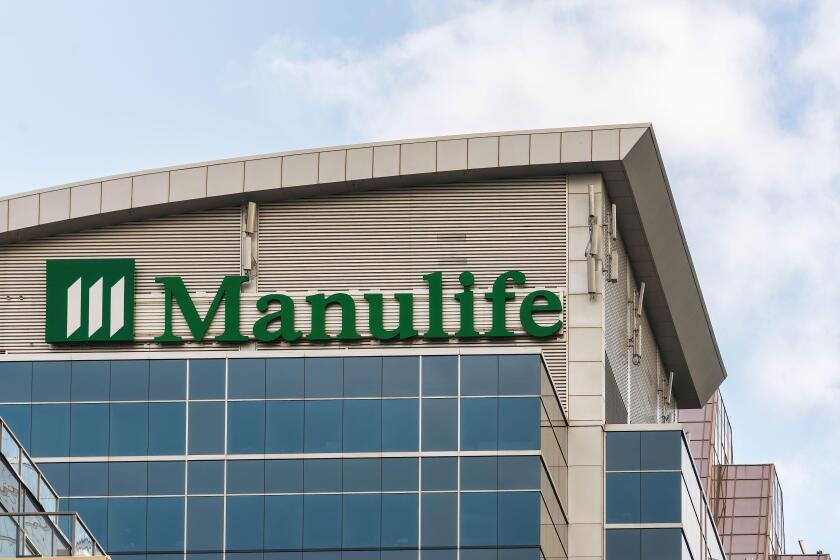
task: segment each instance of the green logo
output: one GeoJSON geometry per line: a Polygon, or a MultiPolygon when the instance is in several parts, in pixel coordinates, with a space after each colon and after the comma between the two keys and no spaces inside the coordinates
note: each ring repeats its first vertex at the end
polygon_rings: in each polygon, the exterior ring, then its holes
{"type": "Polygon", "coordinates": [[[45,339],[48,343],[114,341],[132,341],[134,337],[134,285],[135,261],[131,259],[80,259],[76,260],[50,260],[46,262],[47,288],[45,339]]]}

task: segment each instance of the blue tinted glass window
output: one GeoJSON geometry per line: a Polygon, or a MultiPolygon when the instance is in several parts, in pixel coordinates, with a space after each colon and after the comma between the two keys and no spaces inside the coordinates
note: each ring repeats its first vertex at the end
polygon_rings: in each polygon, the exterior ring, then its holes
{"type": "Polygon", "coordinates": [[[357,495],[347,495],[343,497],[343,518],[342,545],[347,548],[378,548],[380,544],[380,530],[381,496],[377,494],[361,494],[357,495]]]}
{"type": "Polygon", "coordinates": [[[0,399],[5,402],[28,402],[32,400],[32,362],[7,362],[5,363],[0,363],[0,387],[3,387],[3,395],[0,399]]]}
{"type": "Polygon", "coordinates": [[[267,460],[265,463],[265,476],[266,492],[273,493],[282,493],[301,492],[303,489],[303,460],[267,460]]]}
{"type": "Polygon", "coordinates": [[[149,360],[149,398],[152,400],[184,400],[186,397],[186,372],[187,364],[186,360],[149,360]]]}
{"type": "Polygon", "coordinates": [[[168,455],[183,454],[185,449],[185,438],[186,426],[185,405],[182,401],[173,403],[149,403],[149,455],[168,455]]]}
{"type": "Polygon", "coordinates": [[[276,358],[266,360],[266,396],[270,398],[302,398],[304,395],[304,358],[276,358]]]}
{"type": "Polygon", "coordinates": [[[641,523],[660,523],[679,522],[681,515],[680,501],[681,491],[681,474],[677,472],[642,472],[641,477],[641,523]]]}
{"type": "Polygon", "coordinates": [[[108,494],[111,496],[135,496],[147,494],[147,462],[110,462],[108,472],[108,494]]]}
{"type": "Polygon", "coordinates": [[[458,382],[458,371],[457,356],[424,356],[422,362],[422,386],[423,396],[453,396],[457,394],[458,382]]]}
{"type": "Polygon", "coordinates": [[[499,359],[497,356],[479,355],[473,356],[461,356],[461,395],[494,395],[498,394],[499,368],[499,359]]]}
{"type": "Polygon", "coordinates": [[[32,405],[31,454],[36,457],[68,456],[70,444],[70,406],[66,404],[50,404],[46,405],[32,405]]]}
{"type": "Polygon", "coordinates": [[[300,549],[302,545],[303,521],[303,495],[295,495],[291,496],[265,496],[265,549],[288,550],[300,549]]]}
{"type": "Polygon", "coordinates": [[[148,399],[149,393],[149,360],[112,360],[111,365],[111,400],[118,401],[143,401],[148,399]]]}
{"type": "Polygon", "coordinates": [[[457,399],[423,399],[422,428],[422,450],[427,451],[436,451],[455,450],[457,446],[457,399]]]}
{"type": "Polygon", "coordinates": [[[53,362],[34,362],[33,367],[32,400],[38,402],[70,401],[71,371],[70,361],[55,361],[53,362]]]}
{"type": "Polygon", "coordinates": [[[460,515],[461,531],[460,542],[461,546],[495,546],[497,542],[497,496],[495,492],[461,493],[461,506],[460,515]]]}
{"type": "Polygon", "coordinates": [[[498,505],[499,515],[498,534],[499,544],[503,546],[539,546],[540,528],[540,496],[538,492],[505,492],[498,494],[498,505]]]}
{"type": "Polygon", "coordinates": [[[639,432],[606,432],[606,470],[639,470],[641,466],[641,438],[639,432]]]}
{"type": "Polygon", "coordinates": [[[148,455],[148,403],[112,403],[110,407],[110,455],[115,456],[148,455]]]}
{"type": "Polygon", "coordinates": [[[342,478],[344,492],[375,491],[380,491],[381,487],[381,460],[377,458],[365,459],[343,459],[343,474],[342,478]]]}
{"type": "Polygon", "coordinates": [[[69,472],[69,491],[72,496],[104,496],[108,494],[108,463],[70,463],[69,472]]]}
{"type": "Polygon", "coordinates": [[[499,393],[506,395],[540,395],[541,359],[539,355],[500,355],[499,360],[499,393]]]}
{"type": "Polygon", "coordinates": [[[227,550],[260,550],[263,546],[264,509],[264,496],[232,496],[227,498],[227,531],[226,546],[227,550]]]}
{"type": "Polygon", "coordinates": [[[224,488],[224,461],[190,461],[188,464],[188,492],[191,494],[203,494],[222,493],[224,488]]]}
{"type": "Polygon", "coordinates": [[[382,467],[382,491],[415,490],[418,488],[419,470],[418,458],[383,458],[381,463],[382,467]]]}
{"type": "Polygon", "coordinates": [[[187,528],[187,549],[194,551],[210,551],[222,549],[223,525],[223,497],[188,497],[187,528]]]}
{"type": "Polygon", "coordinates": [[[465,490],[495,490],[497,487],[497,473],[498,469],[496,457],[462,457],[461,462],[461,488],[465,490]]]}
{"type": "Polygon", "coordinates": [[[382,401],[377,399],[365,400],[345,400],[343,407],[344,420],[343,425],[343,451],[348,452],[373,452],[381,450],[381,417],[382,401]]]}
{"type": "Polygon", "coordinates": [[[419,358],[415,356],[401,357],[387,357],[383,358],[383,366],[382,395],[386,397],[404,397],[417,396],[419,393],[419,358]]]}
{"type": "Polygon", "coordinates": [[[680,431],[650,431],[641,433],[641,470],[681,470],[682,439],[680,431]]]}
{"type": "Polygon", "coordinates": [[[265,452],[265,401],[239,401],[228,403],[228,453],[241,454],[260,454],[265,452]]]}
{"type": "Polygon", "coordinates": [[[418,546],[418,494],[413,493],[382,494],[382,522],[381,543],[384,548],[409,548],[418,546]]]}
{"type": "Polygon", "coordinates": [[[265,359],[230,359],[228,362],[228,398],[263,398],[265,395],[266,379],[265,374],[265,359]]]}
{"type": "Polygon", "coordinates": [[[340,358],[305,358],[305,396],[310,397],[341,397],[343,393],[343,360],[340,358]]]}
{"type": "Polygon", "coordinates": [[[306,459],[304,462],[304,492],[340,492],[342,489],[342,463],[341,459],[306,459]]]}
{"type": "Polygon", "coordinates": [[[523,397],[519,398],[499,398],[499,449],[509,450],[540,449],[540,402],[538,397],[523,397]]]}
{"type": "Polygon", "coordinates": [[[71,401],[109,401],[110,389],[110,362],[104,361],[73,361],[71,367],[71,401]]]}
{"type": "Polygon", "coordinates": [[[456,522],[457,506],[457,494],[453,492],[444,493],[422,493],[422,547],[454,547],[457,543],[457,526],[456,522]]]}
{"type": "MultiPolygon", "coordinates": [[[[609,529],[605,531],[605,544],[606,552],[605,556],[606,560],[642,560],[641,545],[641,531],[638,529],[609,529]]],[[[680,558],[679,554],[668,558],[680,558]]]]}
{"type": "Polygon", "coordinates": [[[304,425],[305,431],[304,448],[306,452],[340,452],[342,444],[342,400],[314,400],[305,402],[305,420],[304,425]]]}
{"type": "Polygon", "coordinates": [[[382,451],[418,451],[419,419],[418,399],[383,399],[382,404],[382,451]]]}
{"type": "Polygon", "coordinates": [[[185,466],[183,461],[155,461],[148,463],[148,491],[150,495],[179,494],[184,494],[185,466]]]}
{"type": "Polygon", "coordinates": [[[38,465],[41,470],[49,482],[58,494],[66,497],[69,493],[69,463],[42,463],[38,465]]]}
{"type": "Polygon", "coordinates": [[[453,490],[457,489],[457,481],[458,477],[456,457],[428,457],[422,459],[422,490],[453,490]]]}
{"type": "Polygon", "coordinates": [[[0,415],[15,434],[24,447],[31,450],[31,405],[27,404],[0,404],[0,415]]]}
{"type": "Polygon", "coordinates": [[[461,400],[461,446],[463,450],[494,450],[498,448],[498,399],[490,397],[486,398],[467,398],[461,400]]]}
{"type": "Polygon", "coordinates": [[[304,428],[304,401],[266,401],[266,453],[299,453],[303,451],[304,428]]]}
{"type": "Polygon", "coordinates": [[[219,454],[224,452],[224,403],[218,402],[194,402],[189,404],[189,453],[194,454],[219,454]]]}
{"type": "Polygon", "coordinates": [[[616,473],[607,473],[606,478],[606,523],[639,523],[641,519],[641,481],[639,473],[616,473]]]}
{"type": "Polygon", "coordinates": [[[263,460],[236,460],[227,462],[227,492],[232,494],[241,493],[262,493],[265,491],[264,476],[265,469],[263,460]]]}
{"type": "Polygon", "coordinates": [[[147,515],[146,506],[147,498],[118,498],[109,500],[108,507],[108,552],[140,552],[145,550],[146,544],[146,521],[147,515]]]}
{"type": "Polygon", "coordinates": [[[647,560],[670,560],[676,558],[681,558],[682,544],[682,537],[680,529],[641,529],[641,557],[647,560]]]}
{"type": "Polygon", "coordinates": [[[355,358],[344,358],[344,397],[379,397],[382,393],[382,358],[376,357],[353,357],[355,358]]]}
{"type": "Polygon", "coordinates": [[[189,361],[189,398],[192,400],[207,399],[221,399],[225,398],[225,360],[221,359],[200,359],[189,361]]]}
{"type": "Polygon", "coordinates": [[[109,404],[71,404],[71,442],[70,451],[73,456],[108,456],[109,438],[108,434],[109,420],[109,404]]]}
{"type": "Polygon", "coordinates": [[[512,456],[512,457],[499,457],[498,477],[500,489],[540,489],[540,476],[541,468],[539,456],[512,456]]]}
{"type": "Polygon", "coordinates": [[[77,512],[102,546],[109,550],[108,536],[107,532],[108,522],[107,510],[108,500],[105,498],[96,498],[92,499],[69,499],[65,510],[77,512]]]}
{"type": "Polygon", "coordinates": [[[322,549],[327,548],[337,548],[341,546],[342,504],[340,495],[304,495],[304,520],[303,543],[304,548],[322,549]]]}
{"type": "Polygon", "coordinates": [[[161,552],[178,553],[184,549],[184,498],[168,497],[166,498],[148,498],[147,551],[152,552],[161,552]]]}

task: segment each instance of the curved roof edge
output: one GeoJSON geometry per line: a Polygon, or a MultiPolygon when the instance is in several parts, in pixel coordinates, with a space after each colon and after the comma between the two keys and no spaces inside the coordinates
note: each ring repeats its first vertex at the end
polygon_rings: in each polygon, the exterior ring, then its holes
{"type": "Polygon", "coordinates": [[[611,200],[618,206],[619,224],[637,280],[647,282],[645,303],[666,367],[675,373],[674,392],[682,407],[702,406],[726,375],[677,213],[651,124],[636,124],[504,132],[413,139],[294,151],[170,167],[107,177],[0,198],[0,245],[132,220],[245,202],[287,199],[412,184],[580,173],[601,173],[611,200]]]}

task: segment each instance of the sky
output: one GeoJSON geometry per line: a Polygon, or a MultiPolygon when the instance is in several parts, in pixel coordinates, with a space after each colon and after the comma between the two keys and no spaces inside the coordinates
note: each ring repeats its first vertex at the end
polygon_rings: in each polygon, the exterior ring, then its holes
{"type": "Polygon", "coordinates": [[[811,553],[819,548],[840,555],[840,422],[836,421],[840,395],[840,227],[840,1],[576,1],[272,1],[22,2],[0,1],[0,195],[142,169],[301,148],[433,135],[652,121],[729,378],[722,387],[734,432],[736,462],[776,462],[784,494],[788,553],[797,551],[796,539],[804,538],[811,553]]]}

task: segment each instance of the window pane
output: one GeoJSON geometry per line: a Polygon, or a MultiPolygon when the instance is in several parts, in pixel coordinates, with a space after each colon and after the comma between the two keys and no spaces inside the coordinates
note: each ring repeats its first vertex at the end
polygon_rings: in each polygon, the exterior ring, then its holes
{"type": "Polygon", "coordinates": [[[362,494],[358,495],[344,495],[343,500],[343,518],[342,545],[347,548],[378,548],[380,544],[380,528],[381,496],[377,494],[362,494]]]}
{"type": "Polygon", "coordinates": [[[266,396],[270,398],[302,398],[304,395],[304,358],[275,358],[277,359],[266,359],[266,396]]]}
{"type": "Polygon", "coordinates": [[[110,456],[148,455],[148,403],[116,403],[110,405],[110,456]]]}
{"type": "Polygon", "coordinates": [[[409,356],[401,357],[383,357],[383,371],[382,394],[386,397],[392,397],[417,396],[419,392],[419,358],[415,356],[409,356]]]}
{"type": "Polygon", "coordinates": [[[52,361],[48,362],[34,362],[33,367],[32,400],[36,402],[65,402],[70,400],[71,372],[70,362],[64,361],[52,361]]]}
{"type": "Polygon", "coordinates": [[[188,497],[187,549],[194,551],[210,551],[222,549],[223,523],[223,497],[218,497],[188,497]]]}
{"type": "Polygon", "coordinates": [[[382,494],[382,530],[381,543],[384,548],[407,548],[416,547],[418,543],[418,493],[400,493],[396,494],[382,494]]]}
{"type": "Polygon", "coordinates": [[[640,432],[606,432],[606,470],[639,470],[641,466],[641,458],[640,454],[641,444],[640,432]]]}
{"type": "Polygon", "coordinates": [[[224,453],[224,403],[218,402],[189,403],[189,453],[194,454],[219,454],[224,453]]]}
{"type": "Polygon", "coordinates": [[[119,498],[108,500],[108,552],[140,552],[145,550],[146,544],[146,520],[147,516],[146,505],[146,498],[119,498]]]}
{"type": "Polygon", "coordinates": [[[73,456],[108,456],[109,440],[108,430],[109,424],[109,404],[71,404],[71,442],[70,451],[73,456]]]}
{"type": "Polygon", "coordinates": [[[32,405],[32,433],[31,452],[34,457],[48,457],[52,456],[65,457],[69,455],[70,439],[70,406],[66,404],[50,404],[46,405],[32,405]]]}
{"type": "Polygon", "coordinates": [[[341,397],[343,394],[343,360],[340,358],[305,358],[305,397],[341,397]]]}
{"type": "Polygon", "coordinates": [[[110,550],[107,531],[108,525],[107,506],[109,501],[105,498],[97,498],[93,499],[68,499],[65,510],[77,512],[83,520],[98,541],[106,550],[110,550]]]}
{"type": "Polygon", "coordinates": [[[344,397],[380,397],[382,393],[382,358],[376,357],[353,357],[355,358],[344,358],[344,397]]]}
{"type": "Polygon", "coordinates": [[[184,400],[186,397],[186,370],[187,364],[186,360],[150,360],[149,365],[149,398],[152,400],[184,400]]]}
{"type": "Polygon", "coordinates": [[[478,493],[461,493],[461,508],[460,512],[461,520],[461,531],[460,542],[461,546],[495,546],[497,542],[497,494],[493,492],[482,492],[478,493]]]}
{"type": "Polygon", "coordinates": [[[265,536],[264,540],[266,549],[283,550],[289,550],[300,549],[302,545],[303,521],[303,496],[265,496],[265,536]]]}
{"type": "Polygon", "coordinates": [[[110,362],[102,360],[100,361],[72,361],[71,401],[109,401],[110,389],[110,362]]]}
{"type": "Polygon", "coordinates": [[[343,450],[347,452],[373,452],[381,450],[381,416],[382,400],[345,400],[343,408],[344,420],[344,430],[343,435],[344,439],[343,450]]]}
{"type": "Polygon", "coordinates": [[[226,550],[261,550],[263,546],[264,508],[264,496],[232,496],[227,498],[227,529],[226,550]]]}
{"type": "Polygon", "coordinates": [[[148,490],[150,495],[179,494],[184,494],[185,465],[183,461],[167,461],[165,462],[156,461],[148,463],[148,490]]]}
{"type": "Polygon", "coordinates": [[[381,460],[377,458],[369,459],[343,459],[343,471],[342,484],[344,492],[374,491],[378,492],[381,488],[381,460]]]}
{"type": "Polygon", "coordinates": [[[228,453],[239,454],[261,454],[265,452],[265,401],[241,401],[228,403],[228,453]]]}
{"type": "Polygon", "coordinates": [[[677,431],[652,431],[641,433],[641,470],[681,470],[681,460],[682,442],[681,433],[677,431]]]}
{"type": "Polygon", "coordinates": [[[189,461],[188,466],[188,490],[190,494],[207,494],[222,493],[224,486],[224,461],[189,461]]]}
{"type": "Polygon", "coordinates": [[[495,490],[497,487],[497,457],[462,457],[461,462],[461,488],[464,490],[495,490]]]}
{"type": "Polygon", "coordinates": [[[540,489],[540,480],[541,466],[539,456],[515,456],[511,457],[499,457],[499,489],[540,489]]]}
{"type": "Polygon", "coordinates": [[[539,398],[525,397],[521,398],[499,398],[499,449],[510,450],[535,450],[540,449],[540,403],[539,398]]]}
{"type": "Polygon", "coordinates": [[[498,398],[469,398],[461,399],[461,449],[466,450],[496,450],[498,446],[498,398]]]}
{"type": "Polygon", "coordinates": [[[306,452],[340,452],[342,444],[342,400],[315,400],[305,402],[305,433],[304,448],[306,452]]]}
{"type": "Polygon", "coordinates": [[[221,359],[200,359],[189,361],[189,398],[192,400],[207,399],[225,399],[225,360],[221,359]]]}
{"type": "Polygon", "coordinates": [[[31,405],[27,404],[0,404],[0,415],[11,429],[20,441],[23,446],[31,451],[31,405]]]}
{"type": "Polygon", "coordinates": [[[139,496],[147,494],[147,462],[110,462],[108,472],[108,495],[113,496],[139,496]]]}
{"type": "Polygon", "coordinates": [[[303,543],[304,548],[322,549],[327,548],[338,548],[341,544],[341,517],[342,507],[340,495],[304,495],[304,520],[303,543]]]}
{"type": "Polygon", "coordinates": [[[418,399],[383,399],[382,404],[382,451],[418,451],[419,419],[418,399]]]}
{"type": "Polygon", "coordinates": [[[423,441],[422,445],[423,451],[438,451],[455,450],[457,446],[457,399],[423,399],[422,426],[423,441]]]}
{"type": "Polygon", "coordinates": [[[149,360],[112,360],[111,365],[111,401],[143,401],[148,400],[149,392],[149,360]]]}
{"type": "Polygon", "coordinates": [[[303,488],[303,460],[268,460],[265,464],[266,492],[273,493],[282,493],[301,492],[303,488]]]}
{"type": "Polygon", "coordinates": [[[453,490],[457,489],[457,457],[428,457],[422,459],[422,490],[453,490]]]}
{"type": "Polygon", "coordinates": [[[149,455],[179,455],[184,453],[186,432],[185,421],[185,405],[182,401],[173,403],[149,403],[149,455]]]}
{"type": "Polygon", "coordinates": [[[65,496],[69,495],[69,463],[40,463],[39,467],[57,493],[61,496],[65,496]]]}
{"type": "Polygon", "coordinates": [[[499,359],[497,356],[479,355],[474,356],[461,356],[461,395],[498,395],[499,369],[499,359]]]}
{"type": "Polygon", "coordinates": [[[417,458],[382,458],[382,491],[415,490],[418,488],[419,472],[419,464],[417,458]]]}
{"type": "Polygon", "coordinates": [[[304,462],[304,492],[341,492],[342,488],[342,463],[341,459],[306,459],[304,462]]]}
{"type": "Polygon", "coordinates": [[[266,381],[265,372],[265,360],[261,359],[229,359],[228,364],[229,371],[228,392],[229,398],[264,398],[265,394],[266,381]]]}
{"type": "Polygon", "coordinates": [[[647,560],[669,560],[681,557],[682,545],[682,538],[680,529],[641,529],[641,557],[647,560]]]}
{"type": "Polygon", "coordinates": [[[422,493],[422,547],[454,547],[457,543],[457,526],[456,522],[457,506],[457,494],[453,492],[445,493],[422,493]]]}
{"type": "Polygon", "coordinates": [[[304,424],[304,401],[266,401],[266,453],[299,453],[303,451],[304,424]]]}
{"type": "Polygon", "coordinates": [[[606,523],[639,523],[641,519],[640,506],[641,502],[641,482],[639,473],[607,473],[606,478],[606,523]]]}
{"type": "Polygon", "coordinates": [[[422,362],[422,372],[423,396],[453,396],[457,394],[457,366],[457,356],[424,356],[422,362]]]}
{"type": "Polygon", "coordinates": [[[148,498],[148,504],[147,551],[152,552],[161,552],[178,553],[184,550],[184,498],[148,498]]]}
{"type": "Polygon", "coordinates": [[[108,492],[108,463],[70,463],[69,470],[69,491],[72,496],[106,496],[108,492]]]}
{"type": "Polygon", "coordinates": [[[679,522],[681,517],[680,508],[681,474],[677,472],[642,472],[641,477],[641,523],[660,523],[679,522]]]}
{"type": "Polygon", "coordinates": [[[6,362],[0,364],[0,387],[3,387],[3,395],[0,399],[5,402],[28,402],[32,400],[32,362],[6,362]]]}
{"type": "MultiPolygon", "coordinates": [[[[607,529],[605,537],[605,545],[606,551],[605,560],[642,560],[641,545],[641,533],[639,529],[607,529]]],[[[679,558],[679,555],[672,557],[679,558]]]]}
{"type": "Polygon", "coordinates": [[[540,387],[541,359],[539,355],[500,355],[499,360],[499,393],[506,395],[540,395],[540,387]]]}
{"type": "Polygon", "coordinates": [[[234,460],[227,463],[227,492],[235,494],[238,493],[261,493],[265,492],[264,477],[265,468],[263,460],[234,460]]]}
{"type": "Polygon", "coordinates": [[[540,497],[538,492],[504,492],[498,494],[499,521],[498,530],[499,544],[503,546],[539,546],[540,528],[540,497]]]}

